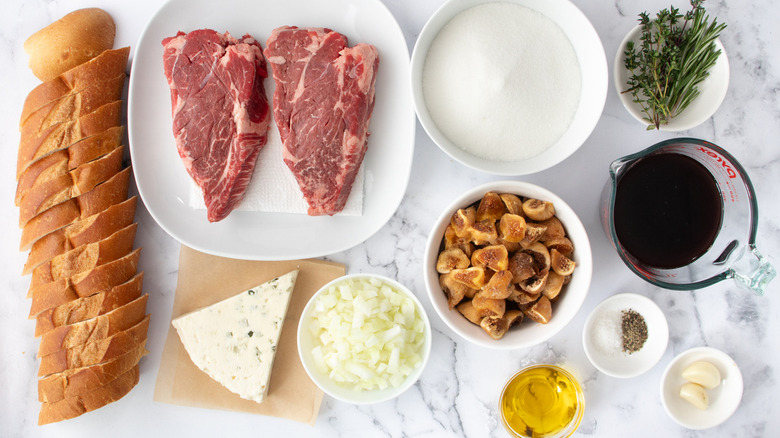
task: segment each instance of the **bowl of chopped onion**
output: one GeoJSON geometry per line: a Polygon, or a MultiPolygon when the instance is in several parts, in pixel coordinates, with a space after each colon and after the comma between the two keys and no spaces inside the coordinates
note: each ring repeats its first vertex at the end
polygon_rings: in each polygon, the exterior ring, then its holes
{"type": "Polygon", "coordinates": [[[354,404],[367,404],[383,402],[397,397],[417,381],[429,358],[431,346],[431,330],[429,320],[420,302],[408,288],[387,277],[371,274],[354,274],[338,278],[323,286],[308,302],[302,313],[297,332],[298,349],[303,366],[312,380],[321,390],[335,399],[354,404]]]}

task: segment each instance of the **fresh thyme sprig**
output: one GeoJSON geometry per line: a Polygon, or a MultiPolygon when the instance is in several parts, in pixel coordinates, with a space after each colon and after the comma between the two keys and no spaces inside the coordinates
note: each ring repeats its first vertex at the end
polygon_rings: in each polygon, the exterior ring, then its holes
{"type": "Polygon", "coordinates": [[[716,48],[715,41],[726,25],[717,23],[716,18],[709,24],[709,18],[702,4],[704,0],[690,0],[692,9],[683,15],[678,8],[672,7],[659,11],[653,20],[645,11],[639,14],[639,22],[641,26],[642,34],[637,48],[633,41],[629,41],[624,52],[624,66],[631,73],[627,83],[628,87],[622,93],[632,93],[633,101],[641,106],[645,119],[649,124],[647,130],[656,129],[684,111],[699,94],[698,86],[709,74],[709,70],[715,63],[721,51],[716,48]]]}

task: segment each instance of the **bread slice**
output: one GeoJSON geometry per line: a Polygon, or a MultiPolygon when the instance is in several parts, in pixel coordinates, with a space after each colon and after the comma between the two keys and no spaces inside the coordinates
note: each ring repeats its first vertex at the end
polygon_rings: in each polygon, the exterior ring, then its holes
{"type": "Polygon", "coordinates": [[[66,173],[82,165],[99,158],[121,146],[123,130],[122,126],[117,126],[95,135],[86,138],[73,144],[67,148],[53,153],[35,162],[22,173],[18,180],[15,198],[15,204],[19,207],[22,196],[33,187],[66,173]]]}
{"type": "Polygon", "coordinates": [[[17,164],[17,181],[24,170],[36,161],[56,151],[61,150],[82,139],[92,135],[98,134],[112,127],[121,126],[121,99],[102,106],[90,113],[83,115],[77,119],[52,126],[33,136],[22,136],[20,141],[17,164]]]}
{"type": "Polygon", "coordinates": [[[35,337],[41,336],[58,327],[83,321],[106,314],[140,297],[143,283],[143,271],[126,282],[105,291],[86,297],[77,299],[44,311],[37,315],[36,320],[35,337]]]}
{"type": "Polygon", "coordinates": [[[40,342],[37,357],[42,357],[64,349],[72,348],[109,337],[132,327],[141,321],[146,314],[146,304],[149,296],[145,294],[135,300],[108,313],[87,320],[72,324],[61,326],[43,335],[40,342]]]}
{"type": "Polygon", "coordinates": [[[148,353],[144,344],[140,344],[122,355],[112,360],[95,365],[67,370],[61,373],[51,375],[38,381],[38,398],[40,402],[51,403],[67,398],[71,398],[81,396],[88,392],[106,385],[130,370],[137,365],[142,357],[148,353]]]}
{"type": "Polygon", "coordinates": [[[53,101],[70,94],[76,93],[94,84],[116,76],[125,72],[130,51],[128,47],[105,51],[89,61],[71,69],[51,80],[44,82],[32,90],[25,99],[20,120],[21,127],[28,117],[35,111],[53,101]]]}
{"type": "Polygon", "coordinates": [[[79,273],[91,270],[97,267],[123,257],[131,252],[133,247],[137,224],[133,223],[103,240],[78,247],[58,256],[36,268],[33,272],[30,287],[30,291],[48,283],[64,278],[69,278],[79,273]]]}
{"type": "Polygon", "coordinates": [[[102,240],[119,230],[133,223],[137,201],[137,195],[105,210],[50,233],[35,242],[32,246],[23,270],[23,274],[28,274],[35,268],[59,255],[77,247],[102,240]]]}
{"type": "Polygon", "coordinates": [[[139,382],[140,372],[137,364],[132,369],[116,379],[101,387],[89,391],[77,396],[67,397],[55,402],[42,404],[39,414],[38,426],[70,419],[99,408],[122,398],[139,382]]]}
{"type": "Polygon", "coordinates": [[[42,312],[64,304],[108,290],[127,281],[136,274],[140,251],[140,247],[121,259],[99,266],[89,271],[78,274],[72,277],[58,280],[43,285],[32,291],[32,303],[29,317],[34,318],[42,312]]]}
{"type": "Polygon", "coordinates": [[[120,356],[146,341],[149,321],[150,317],[147,315],[142,321],[131,328],[108,337],[71,348],[60,350],[42,357],[39,369],[38,376],[42,377],[62,372],[68,369],[77,368],[94,365],[111,360],[120,356]]]}
{"type": "Polygon", "coordinates": [[[19,225],[22,229],[26,223],[35,216],[57,204],[89,191],[99,184],[108,180],[122,169],[123,148],[119,147],[103,157],[85,164],[69,172],[53,177],[46,181],[40,181],[24,194],[20,201],[20,218],[19,225]]]}
{"type": "Polygon", "coordinates": [[[20,130],[23,137],[35,137],[41,132],[55,125],[77,119],[83,115],[91,113],[103,105],[121,99],[126,76],[123,72],[111,79],[98,82],[76,93],[67,95],[60,99],[52,101],[32,113],[22,125],[20,130]]]}
{"type": "Polygon", "coordinates": [[[127,167],[107,181],[97,186],[92,190],[77,197],[56,205],[31,219],[23,228],[20,246],[20,250],[28,250],[37,240],[53,231],[60,229],[81,219],[87,218],[127,199],[128,187],[131,167],[127,167]]]}

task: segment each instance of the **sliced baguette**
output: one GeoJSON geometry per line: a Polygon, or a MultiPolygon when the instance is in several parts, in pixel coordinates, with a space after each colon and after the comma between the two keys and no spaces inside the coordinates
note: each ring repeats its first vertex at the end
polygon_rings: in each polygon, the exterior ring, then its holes
{"type": "Polygon", "coordinates": [[[122,169],[123,148],[119,147],[103,157],[85,164],[67,173],[52,178],[47,181],[42,181],[35,185],[23,195],[20,201],[20,218],[19,225],[21,229],[30,219],[55,205],[82,194],[88,192],[99,184],[108,180],[122,169]]]}
{"type": "Polygon", "coordinates": [[[77,119],[52,126],[33,136],[22,136],[19,147],[17,165],[17,181],[24,170],[36,161],[56,151],[61,150],[86,137],[100,133],[112,127],[121,126],[121,99],[102,106],[90,113],[83,115],[77,119]]]}
{"type": "Polygon", "coordinates": [[[67,397],[55,402],[42,404],[39,414],[38,426],[74,418],[123,398],[139,382],[140,372],[137,364],[132,369],[116,379],[101,387],[86,392],[77,396],[67,397]]]}
{"type": "Polygon", "coordinates": [[[108,337],[71,348],[60,350],[42,357],[39,369],[38,376],[42,377],[62,372],[68,369],[77,368],[93,365],[108,361],[118,357],[140,344],[144,344],[146,340],[149,321],[150,317],[147,315],[143,320],[131,328],[108,337]]]}
{"type": "Polygon", "coordinates": [[[35,336],[39,337],[58,327],[76,323],[108,313],[140,297],[143,283],[143,271],[126,282],[105,291],[86,297],[77,299],[44,311],[37,315],[36,320],[35,336]]]}
{"type": "Polygon", "coordinates": [[[91,113],[104,105],[121,99],[126,77],[125,73],[120,74],[108,80],[98,82],[76,93],[67,95],[60,99],[52,101],[32,113],[22,125],[20,130],[22,137],[35,137],[41,132],[53,126],[66,122],[78,119],[80,116],[91,113]]]}
{"type": "Polygon", "coordinates": [[[119,230],[133,223],[138,197],[134,196],[105,210],[50,233],[35,242],[32,246],[23,270],[25,276],[38,266],[52,259],[57,256],[77,247],[102,240],[119,230]]]}
{"type": "Polygon", "coordinates": [[[64,349],[74,348],[78,346],[104,339],[131,328],[142,320],[146,314],[146,304],[149,296],[145,294],[133,301],[110,312],[91,319],[68,325],[61,326],[43,335],[40,342],[37,357],[42,357],[64,349]]]}
{"type": "Polygon", "coordinates": [[[69,278],[79,273],[92,270],[97,267],[121,258],[129,254],[132,250],[137,227],[135,222],[103,240],[78,247],[58,256],[36,268],[33,272],[30,288],[32,290],[50,282],[65,278],[69,278]]]}
{"type": "Polygon", "coordinates": [[[103,211],[110,207],[127,199],[128,187],[131,167],[127,167],[107,181],[96,186],[93,190],[52,207],[31,219],[23,228],[20,246],[20,250],[28,250],[37,240],[53,231],[57,230],[75,222],[103,211]]]}
{"type": "Polygon", "coordinates": [[[103,156],[120,147],[123,130],[122,126],[117,126],[95,135],[86,138],[73,144],[67,148],[53,153],[35,162],[22,173],[18,180],[15,203],[18,206],[23,195],[33,187],[66,173],[80,166],[103,156]]]}
{"type": "Polygon", "coordinates": [[[148,353],[144,345],[140,344],[122,355],[112,360],[98,364],[80,368],[67,370],[61,373],[51,375],[38,381],[38,398],[40,402],[51,403],[67,398],[71,398],[81,396],[88,392],[106,385],[133,368],[139,363],[140,359],[148,353]]]}
{"type": "Polygon", "coordinates": [[[125,72],[129,55],[129,47],[105,51],[91,60],[63,73],[54,79],[44,82],[32,90],[25,99],[20,120],[20,128],[32,113],[51,102],[70,94],[76,93],[94,84],[114,77],[125,72]]]}
{"type": "Polygon", "coordinates": [[[42,312],[75,300],[93,295],[110,289],[127,281],[136,274],[140,251],[140,247],[121,259],[99,266],[90,271],[78,274],[72,277],[51,282],[32,290],[32,303],[29,318],[34,318],[42,312]]]}

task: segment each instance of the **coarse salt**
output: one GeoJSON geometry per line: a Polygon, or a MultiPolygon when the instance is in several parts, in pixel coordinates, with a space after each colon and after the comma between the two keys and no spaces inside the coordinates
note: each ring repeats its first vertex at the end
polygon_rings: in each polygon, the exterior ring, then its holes
{"type": "Polygon", "coordinates": [[[592,334],[592,339],[594,347],[603,355],[609,357],[616,357],[623,354],[622,349],[622,310],[610,310],[604,312],[595,322],[592,334]]]}
{"type": "Polygon", "coordinates": [[[517,4],[497,2],[475,6],[460,13],[444,26],[430,46],[423,72],[423,87],[426,104],[434,123],[447,138],[463,150],[482,158],[497,161],[518,161],[539,155],[558,141],[566,131],[574,118],[581,94],[581,72],[579,62],[571,42],[559,26],[541,13],[517,4]]]}

